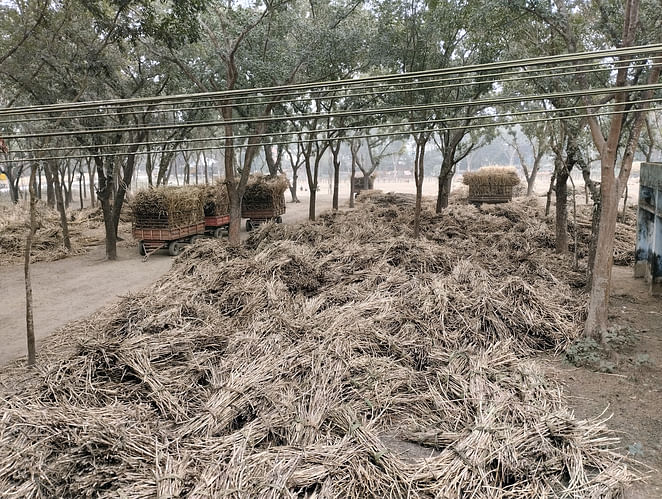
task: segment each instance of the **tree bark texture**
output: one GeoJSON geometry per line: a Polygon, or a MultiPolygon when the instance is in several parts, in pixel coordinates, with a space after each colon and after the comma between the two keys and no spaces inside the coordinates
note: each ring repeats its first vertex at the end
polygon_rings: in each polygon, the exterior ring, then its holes
{"type": "Polygon", "coordinates": [[[601,342],[602,337],[608,326],[608,310],[610,291],[610,284],[613,260],[614,238],[618,208],[618,194],[615,179],[606,175],[602,180],[598,235],[596,242],[596,250],[593,265],[588,314],[585,326],[585,334],[601,342]]]}
{"type": "Polygon", "coordinates": [[[95,156],[94,159],[97,170],[98,184],[97,197],[102,209],[104,222],[105,234],[105,239],[106,259],[113,261],[117,259],[116,242],[115,232],[112,220],[112,211],[111,198],[112,190],[110,185],[112,178],[106,175],[105,170],[104,159],[100,156],[95,156]]]}
{"type": "Polygon", "coordinates": [[[95,169],[92,164],[92,161],[88,161],[87,167],[88,171],[88,175],[90,195],[90,204],[93,208],[96,204],[95,193],[95,179],[96,173],[95,169]]]}
{"type": "MultiPolygon", "coordinates": [[[[441,213],[444,209],[448,207],[453,176],[453,172],[449,170],[447,174],[440,174],[438,178],[438,192],[436,206],[436,213],[441,213]]],[[[442,167],[442,171],[444,170],[442,167]]]]}
{"type": "Polygon", "coordinates": [[[63,242],[64,246],[67,250],[71,250],[71,245],[68,228],[68,222],[66,216],[65,204],[64,201],[63,194],[59,179],[59,174],[57,166],[55,162],[49,162],[46,168],[50,168],[53,182],[53,185],[57,202],[57,209],[59,213],[61,226],[63,234],[63,242]]]}
{"type": "Polygon", "coordinates": [[[422,197],[422,189],[424,177],[424,158],[427,139],[422,133],[416,140],[416,148],[414,170],[414,175],[416,187],[415,217],[414,222],[414,238],[419,238],[420,230],[420,220],[422,197]]]}
{"type": "Polygon", "coordinates": [[[50,169],[49,165],[46,164],[44,168],[44,172],[46,179],[46,183],[47,205],[51,208],[55,208],[56,200],[55,195],[55,191],[53,183],[53,176],[50,169]]]}
{"type": "Polygon", "coordinates": [[[32,242],[37,229],[36,212],[36,208],[37,198],[34,185],[37,166],[33,165],[31,172],[29,187],[30,201],[30,227],[26,242],[24,258],[24,273],[26,297],[26,331],[27,335],[28,365],[31,366],[35,364],[36,360],[36,351],[34,329],[33,306],[32,290],[30,268],[30,259],[32,242]]]}
{"type": "Polygon", "coordinates": [[[79,195],[80,209],[83,210],[84,206],[84,202],[83,200],[84,196],[83,187],[84,183],[83,182],[83,177],[82,172],[79,176],[79,195]]]}
{"type": "Polygon", "coordinates": [[[332,154],[333,166],[333,186],[332,209],[337,211],[339,207],[339,180],[340,162],[339,151],[340,153],[341,140],[337,140],[336,143],[330,146],[332,154]]]}
{"type": "Polygon", "coordinates": [[[565,165],[561,163],[557,172],[555,190],[556,195],[555,218],[555,230],[556,234],[555,247],[556,252],[562,254],[568,252],[568,213],[567,209],[568,191],[567,187],[568,173],[565,165]]]}

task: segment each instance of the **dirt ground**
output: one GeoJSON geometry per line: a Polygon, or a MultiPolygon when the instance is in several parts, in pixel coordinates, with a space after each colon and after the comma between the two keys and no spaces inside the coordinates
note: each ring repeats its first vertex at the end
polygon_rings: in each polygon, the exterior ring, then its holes
{"type": "Polygon", "coordinates": [[[604,412],[605,417],[612,415],[608,423],[609,427],[620,434],[621,440],[620,450],[643,464],[640,469],[648,473],[645,483],[635,485],[625,496],[631,499],[659,499],[662,494],[662,298],[650,296],[643,280],[634,278],[632,267],[614,267],[610,317],[611,324],[629,326],[634,332],[631,345],[626,346],[610,360],[616,365],[612,373],[601,373],[570,365],[560,356],[549,362],[549,372],[563,383],[569,404],[579,418],[593,418],[604,412]]]}
{"type": "MultiPolygon", "coordinates": [[[[31,266],[33,293],[35,332],[39,351],[39,341],[69,322],[89,315],[119,296],[149,285],[169,269],[171,262],[167,256],[157,256],[144,263],[133,249],[118,247],[119,259],[112,263],[105,259],[103,246],[97,246],[88,253],[51,262],[38,262],[31,266]]],[[[26,354],[25,295],[23,266],[18,264],[0,269],[0,288],[3,294],[2,305],[0,309],[0,365],[26,354]]]]}

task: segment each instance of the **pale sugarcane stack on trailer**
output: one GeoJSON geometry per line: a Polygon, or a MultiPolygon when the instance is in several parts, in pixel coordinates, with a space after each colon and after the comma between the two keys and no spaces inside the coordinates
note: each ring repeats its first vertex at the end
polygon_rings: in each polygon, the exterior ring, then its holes
{"type": "Polygon", "coordinates": [[[224,180],[219,180],[215,183],[196,186],[199,190],[204,212],[205,220],[205,230],[207,234],[220,238],[224,234],[228,232],[230,219],[229,212],[229,199],[227,191],[227,186],[224,180]]]}
{"type": "Polygon", "coordinates": [[[513,188],[518,185],[520,181],[515,169],[511,167],[483,167],[475,172],[468,172],[463,175],[463,183],[469,186],[469,194],[468,201],[475,204],[486,203],[503,203],[511,201],[513,196],[513,188]]]}
{"type": "Polygon", "coordinates": [[[242,218],[247,218],[246,225],[246,230],[250,231],[265,222],[274,221],[277,223],[282,223],[282,216],[286,210],[284,194],[289,185],[285,176],[267,177],[260,175],[252,175],[249,179],[242,201],[242,218]]]}
{"type": "Polygon", "coordinates": [[[354,177],[353,182],[353,190],[355,197],[359,195],[363,190],[373,190],[374,188],[375,175],[371,175],[367,177],[363,176],[359,177],[354,177]]]}
{"type": "Polygon", "coordinates": [[[135,239],[139,240],[139,249],[142,255],[150,254],[162,248],[167,248],[171,256],[176,256],[184,249],[185,245],[194,242],[196,238],[205,234],[205,220],[202,200],[199,189],[192,187],[157,187],[138,192],[131,203],[131,207],[134,219],[132,232],[135,239]]]}

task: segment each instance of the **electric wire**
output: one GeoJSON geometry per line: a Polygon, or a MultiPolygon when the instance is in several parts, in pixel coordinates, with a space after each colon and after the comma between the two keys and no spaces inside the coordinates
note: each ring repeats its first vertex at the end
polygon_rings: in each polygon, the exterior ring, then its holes
{"type": "Polygon", "coordinates": [[[624,56],[638,56],[662,52],[662,43],[640,46],[605,50],[529,58],[463,66],[458,68],[444,68],[414,72],[362,77],[353,79],[335,80],[245,89],[238,89],[210,92],[204,92],[189,94],[89,101],[74,103],[61,103],[37,106],[29,106],[0,109],[0,115],[35,112],[44,112],[63,111],[121,104],[131,104],[135,105],[176,101],[194,98],[231,98],[236,95],[274,93],[290,90],[316,89],[327,87],[347,86],[370,82],[417,78],[447,74],[457,74],[496,69],[501,69],[535,65],[554,64],[624,56]]]}
{"type": "MultiPolygon", "coordinates": [[[[295,131],[291,130],[267,132],[259,134],[247,134],[224,136],[189,137],[182,139],[161,139],[149,141],[109,143],[96,143],[66,147],[65,150],[78,150],[83,148],[90,150],[118,148],[127,147],[158,146],[174,144],[185,142],[202,142],[222,140],[228,137],[234,140],[245,140],[254,138],[281,137],[301,133],[328,133],[340,131],[346,132],[354,130],[375,129],[402,126],[414,126],[423,125],[431,122],[457,122],[481,120],[497,120],[501,118],[503,126],[518,122],[512,121],[513,117],[543,114],[550,115],[568,113],[583,109],[587,111],[592,106],[573,106],[571,107],[530,109],[529,110],[470,116],[457,116],[439,119],[392,122],[384,123],[351,125],[328,128],[319,128],[312,130],[295,131]]],[[[22,149],[18,151],[22,154],[39,152],[62,151],[64,146],[59,146],[22,149]]],[[[632,100],[625,103],[629,106],[662,102],[662,97],[632,100]]],[[[608,102],[601,107],[608,107],[622,105],[616,102],[608,102]]],[[[575,114],[569,115],[565,114],[566,119],[578,116],[575,114]]]]}
{"type": "MultiPolygon", "coordinates": [[[[493,128],[504,126],[506,123],[500,122],[481,124],[472,124],[457,127],[428,127],[419,129],[372,134],[372,133],[353,135],[349,137],[326,137],[321,140],[338,140],[400,136],[405,136],[423,133],[441,132],[466,129],[493,128]]],[[[0,159],[0,164],[13,162],[32,163],[46,161],[80,159],[85,159],[91,156],[99,158],[120,157],[131,155],[140,156],[150,154],[158,154],[158,151],[144,150],[130,153],[91,153],[76,155],[53,156],[7,159],[0,159]]],[[[295,144],[302,144],[318,142],[318,137],[293,140],[258,142],[249,145],[255,147],[295,144]]],[[[507,123],[508,125],[523,124],[529,124],[569,119],[569,116],[551,116],[551,117],[529,120],[522,120],[507,123]]],[[[609,112],[586,113],[572,116],[572,118],[581,118],[607,116],[632,112],[632,110],[613,110],[609,112]]],[[[185,152],[208,151],[215,148],[207,146],[208,147],[189,148],[175,150],[181,153],[185,152]]],[[[223,149],[248,146],[245,144],[236,144],[230,145],[219,145],[215,149],[223,149]]],[[[658,110],[654,107],[640,108],[636,112],[645,112],[658,110]]],[[[316,136],[322,132],[313,131],[296,133],[300,135],[308,133],[316,136]]],[[[218,137],[218,141],[225,141],[228,137],[218,137]]],[[[401,125],[406,126],[407,122],[401,125]]]]}
{"type": "Polygon", "coordinates": [[[241,124],[274,123],[284,121],[299,120],[317,120],[321,118],[366,116],[373,115],[395,114],[409,112],[431,111],[437,109],[467,107],[477,108],[501,104],[534,101],[540,101],[565,98],[618,94],[625,92],[656,90],[662,89],[662,83],[657,83],[620,87],[606,87],[602,88],[549,93],[530,95],[523,95],[484,99],[480,99],[473,101],[449,102],[387,108],[364,109],[299,115],[295,116],[283,115],[244,118],[228,120],[216,120],[200,122],[186,122],[158,125],[160,124],[107,128],[86,128],[78,130],[51,131],[4,136],[5,140],[12,140],[32,138],[61,137],[78,135],[113,134],[128,132],[181,129],[182,128],[196,128],[210,126],[227,126],[241,124]]]}
{"type": "MultiPolygon", "coordinates": [[[[419,86],[414,89],[391,88],[381,85],[373,86],[371,92],[355,93],[348,93],[354,89],[346,88],[343,95],[337,94],[330,95],[326,94],[321,97],[308,96],[304,97],[299,93],[281,94],[278,100],[267,101],[256,99],[254,95],[239,98],[244,99],[252,98],[253,102],[237,103],[235,98],[232,106],[240,105],[246,107],[265,105],[277,105],[293,101],[300,102],[307,102],[323,99],[329,101],[336,99],[344,99],[401,93],[414,91],[419,92],[431,90],[444,90],[469,86],[499,83],[503,84],[554,77],[575,76],[614,70],[605,66],[589,69],[579,69],[575,66],[565,66],[560,68],[533,69],[529,72],[546,71],[554,73],[533,74],[520,71],[474,76],[475,81],[445,85],[419,86]],[[516,74],[518,77],[506,79],[496,78],[516,74]],[[570,71],[558,73],[558,69],[575,68],[570,71]],[[495,78],[488,81],[481,78],[495,78]]],[[[181,104],[206,103],[205,105],[186,107],[157,108],[125,111],[137,107],[133,105],[126,106],[120,105],[114,108],[107,108],[105,113],[98,112],[91,114],[81,114],[69,116],[41,116],[33,118],[14,119],[10,121],[0,121],[0,127],[9,125],[14,126],[19,123],[46,122],[62,119],[68,120],[83,119],[116,118],[120,116],[130,116],[163,113],[178,113],[219,108],[227,105],[228,99],[209,99],[195,100],[189,99],[174,103],[168,103],[169,107],[181,104]]],[[[395,83],[390,86],[411,86],[432,83],[444,83],[450,81],[467,80],[470,76],[461,76],[403,83],[395,83]]],[[[631,64],[636,63],[629,68],[634,69],[646,67],[646,59],[635,58],[620,62],[631,64]]]]}

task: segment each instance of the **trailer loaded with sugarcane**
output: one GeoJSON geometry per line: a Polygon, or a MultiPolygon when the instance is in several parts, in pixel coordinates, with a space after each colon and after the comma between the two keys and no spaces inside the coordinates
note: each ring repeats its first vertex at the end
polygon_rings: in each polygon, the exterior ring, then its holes
{"type": "Polygon", "coordinates": [[[161,249],[167,249],[170,255],[177,256],[186,246],[205,234],[205,218],[199,189],[191,187],[158,187],[140,191],[136,194],[131,204],[133,215],[133,224],[132,231],[133,237],[139,241],[139,250],[142,255],[149,255],[161,249]]]}
{"type": "Polygon", "coordinates": [[[468,172],[463,175],[463,183],[469,186],[469,191],[468,202],[478,205],[482,203],[495,204],[508,202],[512,200],[513,194],[513,188],[520,183],[519,178],[515,169],[511,167],[500,167],[492,166],[490,167],[483,167],[474,172],[468,172]]]}
{"type": "Polygon", "coordinates": [[[215,184],[198,186],[203,206],[205,225],[205,232],[207,235],[219,238],[225,235],[229,232],[229,225],[230,221],[229,210],[229,199],[225,182],[218,180],[215,184]]]}
{"type": "Polygon", "coordinates": [[[360,177],[353,177],[353,192],[356,198],[362,190],[373,190],[374,188],[375,175],[371,175],[367,177],[364,176],[360,177]]]}
{"type": "Polygon", "coordinates": [[[276,223],[282,223],[282,216],[286,210],[284,193],[288,186],[288,181],[284,176],[272,177],[266,177],[259,175],[253,175],[249,180],[242,201],[242,209],[241,214],[242,218],[246,218],[246,230],[250,231],[264,223],[272,221],[276,223]]]}

